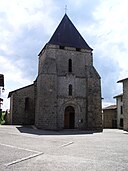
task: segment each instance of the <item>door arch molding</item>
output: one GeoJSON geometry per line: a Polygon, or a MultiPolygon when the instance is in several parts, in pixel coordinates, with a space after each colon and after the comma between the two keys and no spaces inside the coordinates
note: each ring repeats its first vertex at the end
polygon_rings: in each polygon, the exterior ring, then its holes
{"type": "Polygon", "coordinates": [[[71,106],[74,108],[75,112],[75,116],[74,121],[75,119],[74,124],[74,128],[78,128],[79,127],[79,123],[77,119],[78,118],[80,118],[81,111],[82,111],[81,107],[78,103],[74,101],[69,100],[65,102],[60,106],[60,107],[58,111],[59,115],[58,116],[58,127],[62,129],[63,127],[64,129],[64,115],[66,107],[71,106]]]}

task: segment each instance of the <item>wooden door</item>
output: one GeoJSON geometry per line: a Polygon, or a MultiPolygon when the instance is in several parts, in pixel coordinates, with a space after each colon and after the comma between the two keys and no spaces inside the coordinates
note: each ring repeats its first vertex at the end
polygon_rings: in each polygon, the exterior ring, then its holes
{"type": "Polygon", "coordinates": [[[67,129],[74,129],[75,119],[75,111],[73,107],[72,106],[68,106],[67,108],[66,106],[64,117],[64,128],[67,129]]]}

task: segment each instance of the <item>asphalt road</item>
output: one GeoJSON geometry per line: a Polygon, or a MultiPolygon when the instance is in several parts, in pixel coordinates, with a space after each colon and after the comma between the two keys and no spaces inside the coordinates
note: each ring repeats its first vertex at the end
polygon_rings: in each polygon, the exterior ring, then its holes
{"type": "Polygon", "coordinates": [[[111,129],[105,130],[101,133],[95,133],[80,131],[82,132],[68,130],[57,132],[53,131],[49,131],[37,130],[30,127],[14,126],[0,126],[0,171],[5,171],[3,170],[12,171],[73,171],[128,171],[128,133],[121,130],[111,129]]]}

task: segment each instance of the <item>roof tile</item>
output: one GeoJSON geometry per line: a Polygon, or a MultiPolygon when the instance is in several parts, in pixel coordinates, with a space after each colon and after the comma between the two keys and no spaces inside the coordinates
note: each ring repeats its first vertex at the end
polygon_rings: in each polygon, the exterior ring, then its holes
{"type": "Polygon", "coordinates": [[[49,41],[48,44],[52,44],[57,45],[70,47],[81,48],[89,50],[93,50],[93,49],[89,47],[89,46],[80,34],[71,21],[67,15],[68,14],[65,14],[59,25],[55,31],[53,35],[49,41]]]}

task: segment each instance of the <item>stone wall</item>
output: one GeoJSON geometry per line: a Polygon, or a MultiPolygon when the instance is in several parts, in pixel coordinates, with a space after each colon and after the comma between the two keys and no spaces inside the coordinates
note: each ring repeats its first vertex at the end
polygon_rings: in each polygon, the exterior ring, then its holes
{"type": "Polygon", "coordinates": [[[123,129],[127,131],[128,131],[128,79],[125,79],[123,82],[123,107],[124,121],[124,128],[123,129]]]}
{"type": "Polygon", "coordinates": [[[101,88],[100,77],[99,75],[93,66],[93,59],[91,51],[82,49],[78,51],[74,48],[64,47],[64,49],[60,49],[59,46],[51,45],[47,45],[42,52],[39,57],[39,70],[37,80],[37,86],[36,117],[36,125],[38,128],[49,129],[64,129],[64,111],[67,106],[73,106],[75,110],[75,128],[82,129],[88,129],[94,130],[92,129],[102,130],[102,126],[101,103],[101,88]],[[72,61],[72,72],[69,72],[68,69],[69,59],[73,60],[72,61]],[[69,96],[69,87],[70,83],[72,86],[72,94],[73,95],[69,96]]]}
{"type": "Polygon", "coordinates": [[[116,97],[117,111],[117,128],[121,129],[124,127],[122,126],[121,125],[121,121],[120,123],[121,119],[124,120],[123,116],[124,118],[123,109],[123,95],[121,95],[116,97]],[[122,110],[122,111],[121,112],[121,110],[122,110]]]}
{"type": "Polygon", "coordinates": [[[56,63],[55,52],[51,53],[46,47],[43,52],[39,58],[39,68],[37,80],[36,105],[36,111],[35,124],[38,128],[47,129],[57,129],[57,80],[56,63]]]}
{"type": "Polygon", "coordinates": [[[106,128],[114,128],[114,122],[118,121],[117,120],[117,110],[115,109],[104,109],[103,112],[103,127],[106,128]]]}
{"type": "Polygon", "coordinates": [[[34,124],[35,114],[35,103],[34,96],[35,92],[34,94],[35,88],[33,84],[32,85],[16,90],[10,93],[11,94],[10,101],[10,109],[11,121],[10,119],[11,124],[23,124],[27,125],[34,124]]]}
{"type": "Polygon", "coordinates": [[[71,106],[75,109],[75,123],[74,128],[77,129],[85,129],[87,124],[86,121],[86,110],[85,106],[86,102],[86,99],[82,99],[81,97],[81,99],[69,97],[69,98],[60,97],[59,99],[58,97],[58,107],[59,105],[58,110],[58,127],[59,129],[63,129],[64,127],[64,114],[66,107],[71,106]]]}
{"type": "Polygon", "coordinates": [[[101,88],[100,84],[101,85],[99,76],[93,75],[93,76],[88,78],[87,85],[88,83],[87,94],[87,116],[88,122],[87,120],[88,126],[89,131],[90,129],[95,130],[100,130],[98,131],[102,130],[102,121],[101,104],[101,88]]]}

